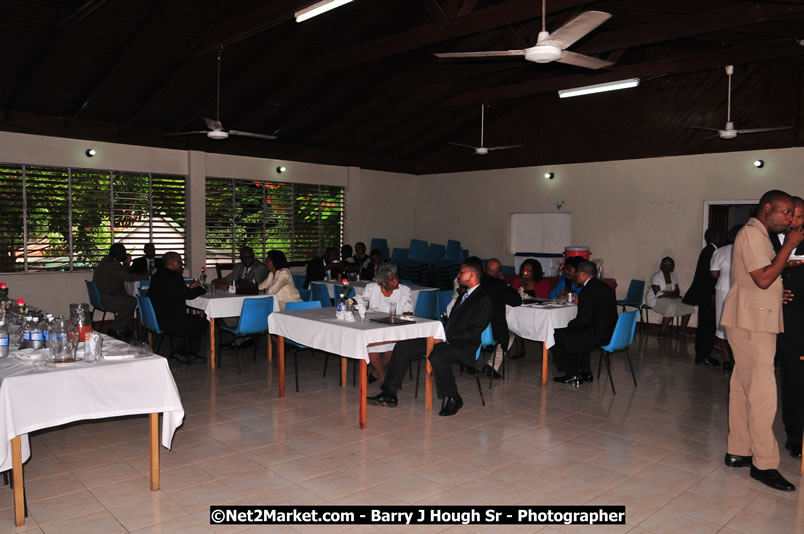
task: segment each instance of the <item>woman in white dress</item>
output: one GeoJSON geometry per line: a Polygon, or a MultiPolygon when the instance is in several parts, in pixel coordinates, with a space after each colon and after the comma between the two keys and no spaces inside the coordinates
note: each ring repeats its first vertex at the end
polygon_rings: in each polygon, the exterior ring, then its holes
{"type": "MultiPolygon", "coordinates": [[[[389,312],[391,305],[395,306],[396,313],[400,315],[413,313],[410,287],[400,285],[397,267],[389,262],[381,265],[375,270],[374,282],[367,285],[362,296],[368,300],[368,306],[371,311],[389,312]]],[[[373,370],[369,377],[369,382],[372,383],[377,380],[384,381],[386,368],[390,361],[393,347],[393,343],[379,346],[372,347],[373,352],[368,353],[373,370]]]]}
{"type": "Polygon", "coordinates": [[[726,359],[732,360],[727,341],[726,328],[720,325],[724,302],[730,288],[731,282],[731,276],[730,272],[731,266],[733,244],[737,233],[742,226],[738,225],[730,229],[727,236],[727,244],[714,252],[710,263],[710,271],[712,276],[717,279],[715,289],[716,323],[717,327],[716,332],[724,359],[723,368],[728,372],[733,366],[732,361],[726,361],[726,359]]]}
{"type": "Polygon", "coordinates": [[[286,302],[299,302],[302,300],[298,291],[295,285],[284,253],[278,250],[272,250],[267,253],[265,264],[269,272],[268,277],[257,287],[267,295],[274,295],[276,306],[276,311],[284,311],[286,302]]]}
{"type": "Polygon", "coordinates": [[[685,332],[692,313],[694,312],[694,307],[683,303],[677,277],[673,272],[675,266],[674,259],[665,256],[660,263],[660,270],[652,275],[646,298],[646,304],[663,317],[658,337],[663,337],[674,317],[681,316],[681,332],[685,332]]]}

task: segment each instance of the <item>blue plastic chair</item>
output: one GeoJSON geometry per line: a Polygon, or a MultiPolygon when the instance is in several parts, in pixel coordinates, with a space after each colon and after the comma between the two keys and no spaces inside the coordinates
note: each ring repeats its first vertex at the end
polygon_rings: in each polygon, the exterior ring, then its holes
{"type": "Polygon", "coordinates": [[[293,281],[296,288],[299,289],[303,289],[306,287],[304,286],[306,279],[306,275],[292,274],[293,281]]]}
{"type": "MultiPolygon", "coordinates": [[[[235,339],[232,344],[235,350],[235,358],[237,373],[241,374],[241,369],[239,357],[239,351],[236,339],[243,337],[250,337],[266,335],[266,342],[270,344],[268,328],[268,317],[274,308],[275,297],[265,297],[263,298],[247,298],[243,302],[239,319],[238,325],[234,328],[222,326],[221,329],[234,335],[235,339]]],[[[256,361],[256,356],[257,342],[254,343],[253,359],[256,361]]],[[[219,357],[217,366],[220,367],[222,358],[223,357],[219,357]]]]}
{"type": "Polygon", "coordinates": [[[103,305],[100,293],[94,281],[85,280],[90,303],[93,307],[92,314],[93,318],[95,311],[99,311],[103,312],[101,321],[101,325],[103,324],[107,311],[103,305]]]}
{"type": "Polygon", "coordinates": [[[514,266],[502,265],[501,268],[501,274],[506,275],[515,275],[516,273],[514,266]]]}
{"type": "Polygon", "coordinates": [[[422,262],[428,262],[428,242],[423,240],[415,239],[411,239],[410,246],[408,250],[407,259],[422,262]]]}
{"type": "MultiPolygon", "coordinates": [[[[298,367],[297,352],[300,350],[310,350],[314,356],[315,350],[310,347],[300,344],[286,338],[285,343],[293,349],[296,392],[299,392],[298,367]]],[[[322,307],[320,302],[316,300],[312,301],[306,302],[287,302],[285,305],[285,311],[289,311],[309,309],[318,309],[322,307]]]]}
{"type": "MultiPolygon", "coordinates": [[[[138,284],[138,294],[141,296],[148,296],[148,292],[150,285],[150,280],[141,280],[138,284]]],[[[184,283],[187,283],[186,279],[184,283]]]]}
{"type": "Polygon", "coordinates": [[[311,297],[311,292],[309,289],[301,288],[297,288],[298,292],[302,301],[309,301],[311,297]]]}
{"type": "Polygon", "coordinates": [[[315,283],[311,283],[310,286],[311,293],[310,300],[320,302],[321,307],[332,307],[332,303],[331,299],[329,295],[328,289],[325,284],[315,283]]]}
{"type": "Polygon", "coordinates": [[[438,307],[437,303],[438,299],[438,292],[433,290],[426,291],[420,291],[418,297],[414,311],[414,316],[421,317],[432,319],[438,319],[438,307]]]}
{"type": "MultiPolygon", "coordinates": [[[[174,357],[175,351],[173,341],[173,336],[166,332],[161,330],[151,301],[148,296],[136,296],[141,327],[152,335],[156,335],[156,339],[151,338],[151,344],[155,353],[158,354],[165,337],[169,340],[171,351],[168,358],[174,357]]],[[[185,354],[189,355],[188,340],[185,332],[184,338],[185,348],[185,354]]]]}
{"type": "Polygon", "coordinates": [[[430,243],[427,253],[427,261],[430,263],[435,263],[440,261],[444,259],[446,250],[445,246],[440,244],[430,243]]]}
{"type": "Polygon", "coordinates": [[[387,239],[383,238],[372,238],[370,247],[369,251],[376,249],[380,251],[383,259],[387,259],[390,257],[388,244],[387,243],[387,239]]]}
{"type": "Polygon", "coordinates": [[[461,248],[461,242],[456,240],[448,240],[443,260],[448,262],[454,263],[458,262],[460,254],[461,248]]]}
{"type": "Polygon", "coordinates": [[[453,293],[454,295],[454,290],[440,290],[437,297],[439,318],[446,314],[448,305],[452,299],[453,293]]]}
{"type": "Polygon", "coordinates": [[[645,290],[645,281],[632,279],[630,282],[625,298],[617,301],[617,304],[623,307],[622,311],[625,312],[627,307],[631,307],[640,311],[640,319],[642,319],[642,307],[645,290]]]}
{"type": "Polygon", "coordinates": [[[408,258],[408,249],[394,248],[391,256],[390,263],[397,265],[402,261],[408,258]]]}
{"type": "Polygon", "coordinates": [[[599,360],[598,373],[597,377],[600,378],[601,368],[603,360],[605,359],[608,375],[613,394],[616,394],[610,366],[610,361],[609,354],[623,349],[626,353],[628,365],[631,372],[635,388],[637,383],[629,349],[630,344],[633,342],[637,319],[638,310],[632,310],[634,311],[622,312],[619,317],[610,342],[606,345],[601,347],[601,355],[599,360]]]}

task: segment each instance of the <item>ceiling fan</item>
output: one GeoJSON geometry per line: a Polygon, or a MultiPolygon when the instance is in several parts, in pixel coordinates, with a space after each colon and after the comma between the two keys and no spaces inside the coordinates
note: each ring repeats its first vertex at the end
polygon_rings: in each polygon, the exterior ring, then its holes
{"type": "Polygon", "coordinates": [[[203,118],[208,130],[191,131],[170,133],[163,134],[167,136],[175,136],[199,134],[205,134],[209,139],[218,140],[222,140],[227,139],[230,135],[234,136],[255,138],[269,140],[276,140],[276,136],[236,130],[230,130],[224,129],[220,119],[220,95],[221,67],[223,48],[222,44],[217,51],[217,83],[216,106],[216,118],[212,119],[205,117],[203,118]]]}
{"type": "Polygon", "coordinates": [[[716,132],[716,134],[706,138],[711,139],[718,137],[722,139],[731,139],[735,138],[740,134],[759,133],[764,132],[786,130],[791,129],[792,126],[762,128],[742,129],[735,129],[734,124],[731,119],[731,93],[733,70],[733,65],[727,65],[725,68],[728,79],[727,121],[724,129],[695,126],[690,126],[689,128],[700,130],[716,132]]]}
{"type": "Polygon", "coordinates": [[[525,147],[521,144],[515,145],[508,145],[489,147],[484,146],[484,119],[485,105],[481,105],[481,127],[480,146],[477,147],[460,143],[450,142],[447,144],[454,146],[471,149],[474,151],[474,155],[478,155],[482,156],[488,154],[490,151],[512,149],[525,147]]]}
{"type": "Polygon", "coordinates": [[[529,48],[519,50],[443,53],[433,54],[440,58],[494,57],[507,56],[524,56],[527,61],[542,63],[556,62],[592,69],[598,69],[613,65],[613,62],[601,60],[593,57],[571,52],[566,49],[577,41],[591,32],[611,17],[611,14],[599,11],[585,11],[552,33],[546,32],[546,0],[542,0],[542,30],[538,36],[536,45],[529,48]]]}

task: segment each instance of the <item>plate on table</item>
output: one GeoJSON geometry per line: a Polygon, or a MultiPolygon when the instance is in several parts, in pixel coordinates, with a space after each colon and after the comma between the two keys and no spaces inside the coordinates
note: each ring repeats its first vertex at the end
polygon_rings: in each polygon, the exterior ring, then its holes
{"type": "Polygon", "coordinates": [[[72,358],[61,361],[55,361],[54,364],[57,367],[63,367],[72,366],[78,364],[83,363],[83,359],[79,358],[72,358]]]}
{"type": "Polygon", "coordinates": [[[380,318],[371,318],[370,321],[375,322],[392,325],[398,325],[411,324],[416,322],[414,318],[391,317],[384,317],[380,318]]]}

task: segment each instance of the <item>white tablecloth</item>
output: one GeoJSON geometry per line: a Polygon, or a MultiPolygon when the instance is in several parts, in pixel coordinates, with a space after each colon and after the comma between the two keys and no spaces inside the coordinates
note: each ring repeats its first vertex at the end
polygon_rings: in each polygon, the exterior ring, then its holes
{"type": "MultiPolygon", "coordinates": [[[[423,291],[436,291],[437,288],[415,285],[409,286],[411,290],[411,300],[414,311],[415,309],[419,294],[423,291]]],[[[310,284],[321,284],[328,288],[327,289],[330,297],[334,299],[334,285],[342,285],[342,282],[338,281],[321,281],[319,282],[313,282],[310,284]]],[[[366,281],[354,281],[349,283],[355,290],[355,295],[360,295],[364,292],[366,285],[371,282],[366,281]]]]}
{"type": "Polygon", "coordinates": [[[544,342],[547,348],[551,347],[555,344],[554,337],[555,329],[566,327],[569,322],[577,315],[577,305],[524,305],[517,307],[506,306],[506,318],[509,331],[526,339],[544,342]]]}
{"type": "MultiPolygon", "coordinates": [[[[158,356],[146,356],[123,360],[97,362],[93,364],[79,363],[54,369],[35,369],[31,363],[16,360],[13,350],[9,358],[0,359],[0,426],[6,446],[0,448],[0,471],[10,469],[12,462],[10,441],[18,435],[22,436],[23,462],[30,458],[30,446],[27,434],[33,431],[82,420],[141,414],[163,413],[161,443],[169,449],[175,431],[183,422],[184,412],[178,391],[166,359],[158,356]]],[[[116,348],[112,339],[104,336],[104,349],[111,349],[116,348]]]]}
{"type": "Polygon", "coordinates": [[[243,301],[248,298],[271,298],[267,295],[245,295],[231,294],[223,290],[219,290],[214,296],[208,293],[191,300],[186,301],[187,306],[198,309],[203,310],[208,318],[235,317],[239,317],[241,313],[243,301]]]}
{"type": "MultiPolygon", "coordinates": [[[[351,358],[362,359],[368,361],[368,345],[373,344],[419,338],[432,337],[442,340],[446,339],[442,322],[434,320],[419,318],[409,324],[399,325],[390,325],[369,321],[346,322],[335,319],[335,310],[331,308],[315,309],[272,313],[269,317],[269,329],[271,333],[287,338],[301,344],[320,350],[351,358]]],[[[384,313],[370,312],[366,318],[388,317],[384,313]]]]}

